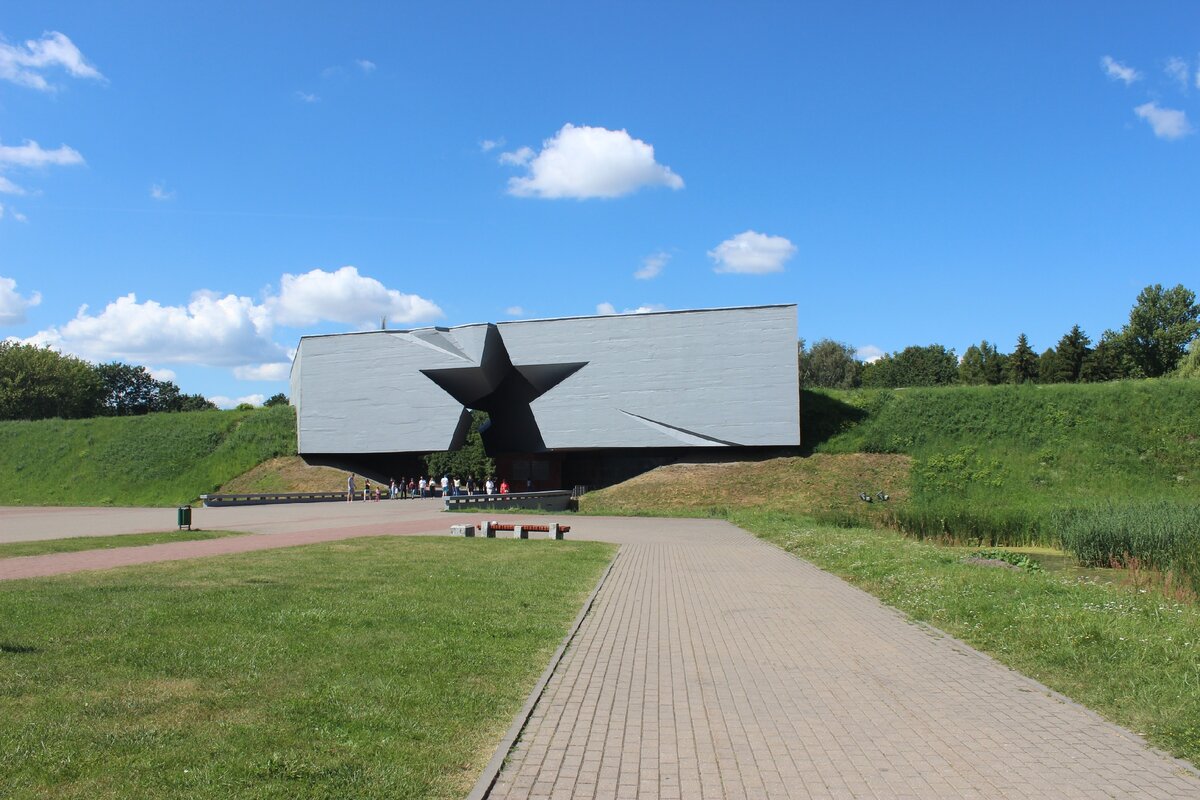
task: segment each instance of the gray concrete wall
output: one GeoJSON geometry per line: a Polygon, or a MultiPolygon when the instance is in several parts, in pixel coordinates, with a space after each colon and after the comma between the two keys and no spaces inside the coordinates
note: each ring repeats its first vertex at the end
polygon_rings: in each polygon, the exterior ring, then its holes
{"type": "MultiPolygon", "coordinates": [[[[799,391],[796,364],[796,309],[794,305],[509,322],[496,325],[514,367],[587,362],[529,404],[547,449],[748,446],[793,446],[799,444],[799,391]]],[[[463,407],[421,371],[478,367],[482,361],[488,325],[307,337],[301,339],[292,373],[292,402],[298,409],[300,453],[379,453],[445,450],[462,434],[463,407]]]]}
{"type": "Polygon", "coordinates": [[[796,366],[796,306],[590,317],[574,319],[502,323],[498,325],[515,366],[556,361],[587,361],[587,365],[531,404],[548,448],[713,446],[725,443],[748,446],[799,444],[798,376],[796,366]]]}

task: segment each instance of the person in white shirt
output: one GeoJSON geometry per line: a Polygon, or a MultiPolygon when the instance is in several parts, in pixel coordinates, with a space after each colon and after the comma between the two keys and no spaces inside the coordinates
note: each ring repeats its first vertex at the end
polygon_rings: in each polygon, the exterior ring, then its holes
{"type": "Polygon", "coordinates": [[[495,485],[492,479],[489,477],[485,484],[486,495],[491,495],[494,493],[495,485]]]}
{"type": "Polygon", "coordinates": [[[425,498],[427,495],[427,482],[425,478],[421,477],[419,484],[419,489],[420,497],[425,498]]]}
{"type": "Polygon", "coordinates": [[[444,497],[449,496],[449,480],[448,476],[444,475],[441,480],[441,495],[444,497]]]}

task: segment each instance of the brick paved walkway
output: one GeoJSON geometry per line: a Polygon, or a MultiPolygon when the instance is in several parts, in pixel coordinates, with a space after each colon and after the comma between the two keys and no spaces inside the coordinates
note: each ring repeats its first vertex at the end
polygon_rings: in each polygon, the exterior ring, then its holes
{"type": "Polygon", "coordinates": [[[591,527],[596,536],[624,543],[611,574],[542,697],[490,796],[494,798],[1200,798],[1200,781],[1184,765],[1146,747],[1139,739],[958,642],[917,625],[847,583],[723,523],[654,520],[660,531],[635,537],[607,524],[591,527]]]}

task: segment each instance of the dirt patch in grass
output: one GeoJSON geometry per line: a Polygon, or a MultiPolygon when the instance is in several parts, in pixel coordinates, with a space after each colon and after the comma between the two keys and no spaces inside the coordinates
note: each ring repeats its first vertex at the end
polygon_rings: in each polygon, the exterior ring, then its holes
{"type": "Polygon", "coordinates": [[[705,514],[740,508],[767,509],[807,514],[826,519],[879,523],[890,509],[907,501],[911,459],[906,455],[857,453],[714,463],[678,463],[659,468],[612,487],[583,496],[579,509],[586,513],[656,513],[705,514]],[[873,497],[882,490],[890,500],[867,503],[860,499],[860,493],[873,497]]]}

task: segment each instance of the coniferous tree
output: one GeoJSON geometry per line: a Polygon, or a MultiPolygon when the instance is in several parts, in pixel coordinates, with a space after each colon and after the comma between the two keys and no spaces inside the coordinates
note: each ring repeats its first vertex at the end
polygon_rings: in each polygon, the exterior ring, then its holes
{"type": "Polygon", "coordinates": [[[962,383],[979,385],[983,384],[994,385],[1004,382],[1004,355],[1000,353],[996,347],[985,339],[978,345],[971,345],[964,354],[959,367],[959,379],[962,383]]]}
{"type": "Polygon", "coordinates": [[[1039,383],[1061,383],[1067,380],[1064,376],[1064,372],[1059,361],[1057,353],[1054,348],[1047,348],[1040,356],[1038,360],[1039,371],[1039,375],[1038,379],[1039,383]]]}
{"type": "Polygon", "coordinates": [[[1090,339],[1077,323],[1071,330],[1060,339],[1054,351],[1055,357],[1049,371],[1046,364],[1042,366],[1041,375],[1042,382],[1080,382],[1083,364],[1092,351],[1090,339]]]}
{"type": "Polygon", "coordinates": [[[1132,377],[1132,369],[1125,355],[1122,336],[1111,330],[1106,330],[1094,349],[1086,356],[1081,367],[1080,378],[1081,382],[1102,382],[1132,377]]]}
{"type": "Polygon", "coordinates": [[[1032,349],[1025,334],[1020,333],[1016,347],[1008,360],[1009,369],[1008,374],[1009,382],[1018,384],[1037,381],[1038,372],[1038,356],[1032,349]]]}
{"type": "Polygon", "coordinates": [[[995,345],[984,340],[981,345],[984,361],[985,382],[990,385],[998,385],[1004,382],[1005,371],[1008,357],[1004,354],[1000,353],[995,345]]]}

